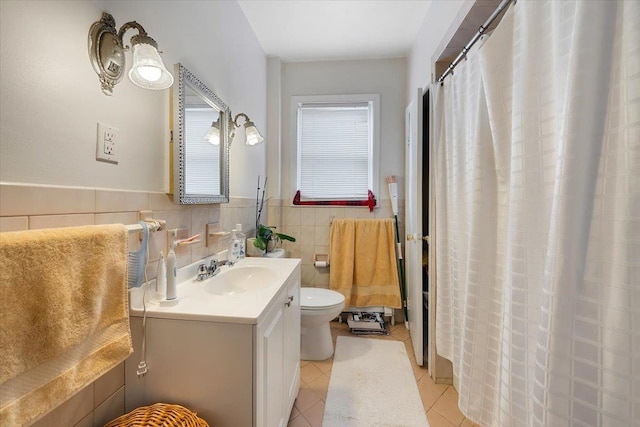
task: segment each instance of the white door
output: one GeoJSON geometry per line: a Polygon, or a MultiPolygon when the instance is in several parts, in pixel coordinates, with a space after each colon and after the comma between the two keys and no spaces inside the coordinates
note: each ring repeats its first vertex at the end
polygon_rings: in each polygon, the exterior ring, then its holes
{"type": "Polygon", "coordinates": [[[409,329],[417,363],[423,366],[423,318],[422,269],[422,121],[423,97],[422,90],[418,89],[413,100],[407,108],[406,113],[405,133],[406,137],[405,160],[405,170],[406,174],[405,185],[405,261],[406,292],[409,324],[409,329]]]}

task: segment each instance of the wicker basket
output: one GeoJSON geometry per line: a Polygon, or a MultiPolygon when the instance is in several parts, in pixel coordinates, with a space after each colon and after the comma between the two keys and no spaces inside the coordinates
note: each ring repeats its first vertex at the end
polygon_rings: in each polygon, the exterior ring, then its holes
{"type": "Polygon", "coordinates": [[[157,403],[150,406],[140,407],[109,422],[105,427],[141,427],[145,426],[154,427],[172,427],[176,426],[185,427],[209,427],[208,423],[200,418],[194,413],[180,405],[160,403],[157,403]]]}

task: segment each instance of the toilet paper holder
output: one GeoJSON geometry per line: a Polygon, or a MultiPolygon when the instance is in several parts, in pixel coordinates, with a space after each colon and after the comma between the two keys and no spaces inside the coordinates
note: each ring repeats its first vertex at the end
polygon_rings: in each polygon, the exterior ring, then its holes
{"type": "Polygon", "coordinates": [[[314,266],[322,268],[323,267],[329,267],[329,259],[328,254],[314,254],[314,266]]]}

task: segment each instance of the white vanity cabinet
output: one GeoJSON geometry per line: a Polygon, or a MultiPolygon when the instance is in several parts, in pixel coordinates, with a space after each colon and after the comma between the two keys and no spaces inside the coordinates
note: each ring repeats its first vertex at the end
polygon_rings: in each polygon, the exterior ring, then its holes
{"type": "Polygon", "coordinates": [[[186,288],[182,294],[178,285],[179,304],[172,308],[156,308],[147,306],[146,332],[146,360],[148,372],[139,378],[136,372],[141,359],[142,313],[132,308],[131,324],[134,352],[125,363],[125,393],[126,411],[159,402],[180,404],[195,412],[213,427],[286,427],[299,388],[300,376],[300,260],[269,260],[278,263],[281,269],[286,269],[281,287],[275,289],[264,306],[254,318],[249,317],[233,319],[227,314],[221,317],[203,315],[205,310],[196,315],[186,313],[180,314],[180,304],[189,307],[189,298],[206,299],[207,295],[197,294],[199,283],[194,283],[194,293],[190,294],[186,288]]]}
{"type": "Polygon", "coordinates": [[[257,404],[257,426],[278,427],[287,425],[294,401],[298,393],[300,377],[300,302],[299,297],[300,285],[299,280],[290,282],[279,296],[266,317],[257,327],[257,344],[256,349],[258,373],[257,386],[254,391],[257,404]]]}

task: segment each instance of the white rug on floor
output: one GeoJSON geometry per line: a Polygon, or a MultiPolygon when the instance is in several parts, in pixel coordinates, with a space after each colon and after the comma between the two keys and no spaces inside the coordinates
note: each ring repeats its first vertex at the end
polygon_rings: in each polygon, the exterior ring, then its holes
{"type": "Polygon", "coordinates": [[[323,420],[323,427],[388,427],[392,426],[403,427],[425,427],[429,426],[409,358],[404,343],[396,341],[338,336],[323,420]]]}

